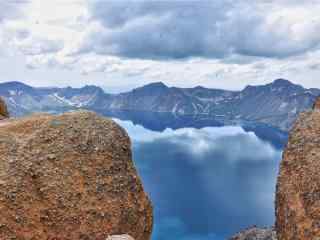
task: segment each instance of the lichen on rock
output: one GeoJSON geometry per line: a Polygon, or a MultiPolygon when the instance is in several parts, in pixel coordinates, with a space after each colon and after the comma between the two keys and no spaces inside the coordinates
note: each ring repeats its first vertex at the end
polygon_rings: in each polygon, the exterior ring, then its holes
{"type": "Polygon", "coordinates": [[[280,172],[278,178],[276,197],[276,229],[279,240],[289,240],[300,239],[313,240],[320,239],[320,148],[320,97],[314,105],[314,110],[301,114],[290,134],[289,141],[283,155],[283,159],[281,163],[280,172]]]}
{"type": "Polygon", "coordinates": [[[4,122],[0,125],[0,218],[0,240],[23,239],[41,240],[46,239],[73,240],[105,240],[109,235],[128,234],[136,240],[150,240],[152,228],[152,206],[144,190],[132,161],[130,140],[125,131],[114,122],[90,112],[73,112],[57,116],[45,115],[35,115],[20,119],[11,119],[4,122]]]}

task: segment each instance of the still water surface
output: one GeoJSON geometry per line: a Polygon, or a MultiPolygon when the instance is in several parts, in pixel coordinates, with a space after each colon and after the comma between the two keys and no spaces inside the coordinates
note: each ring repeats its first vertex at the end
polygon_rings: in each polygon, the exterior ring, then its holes
{"type": "Polygon", "coordinates": [[[233,234],[252,225],[265,226],[272,226],[274,222],[274,197],[276,178],[283,145],[286,139],[285,134],[274,129],[264,126],[245,127],[235,126],[216,126],[207,122],[201,125],[197,124],[193,128],[191,120],[187,125],[184,120],[180,126],[178,120],[170,129],[170,120],[166,126],[159,127],[159,118],[144,122],[142,115],[140,120],[127,118],[114,118],[129,134],[133,143],[134,162],[143,181],[145,189],[149,194],[154,206],[155,222],[153,240],[218,240],[227,239],[233,234]]]}

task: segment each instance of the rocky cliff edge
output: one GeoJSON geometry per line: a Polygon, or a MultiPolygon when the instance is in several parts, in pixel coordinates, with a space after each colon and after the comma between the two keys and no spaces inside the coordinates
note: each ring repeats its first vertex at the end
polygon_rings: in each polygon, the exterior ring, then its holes
{"type": "Polygon", "coordinates": [[[290,134],[289,141],[284,153],[277,184],[276,203],[276,228],[279,240],[287,240],[302,239],[311,240],[320,239],[320,147],[320,98],[315,103],[312,111],[301,114],[290,134]]]}

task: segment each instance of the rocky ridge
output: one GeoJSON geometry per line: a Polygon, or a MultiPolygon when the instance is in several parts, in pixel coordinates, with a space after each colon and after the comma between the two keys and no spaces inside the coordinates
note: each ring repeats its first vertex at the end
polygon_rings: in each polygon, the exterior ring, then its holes
{"type": "Polygon", "coordinates": [[[127,111],[163,113],[170,113],[176,117],[191,116],[196,116],[200,118],[218,122],[224,125],[235,124],[243,122],[250,122],[267,124],[278,128],[285,131],[289,130],[296,119],[299,113],[311,108],[314,101],[320,94],[320,89],[308,89],[284,79],[278,79],[266,85],[254,86],[248,86],[240,91],[232,91],[217,89],[211,89],[199,86],[192,88],[185,88],[169,87],[160,82],[149,84],[132,90],[128,92],[117,94],[109,94],[104,92],[101,88],[94,86],[86,86],[82,88],[38,88],[29,86],[19,82],[14,82],[0,83],[0,94],[7,102],[12,115],[20,116],[34,112],[61,112],[69,109],[84,108],[96,111],[127,111]]]}
{"type": "Polygon", "coordinates": [[[124,130],[112,121],[101,117],[91,112],[80,111],[54,116],[44,114],[18,119],[9,119],[0,123],[0,207],[1,211],[0,220],[0,239],[4,240],[21,239],[30,239],[39,240],[48,239],[71,240],[106,240],[110,235],[128,234],[136,240],[150,240],[152,228],[152,206],[143,188],[131,158],[131,147],[129,138],[124,130]]]}

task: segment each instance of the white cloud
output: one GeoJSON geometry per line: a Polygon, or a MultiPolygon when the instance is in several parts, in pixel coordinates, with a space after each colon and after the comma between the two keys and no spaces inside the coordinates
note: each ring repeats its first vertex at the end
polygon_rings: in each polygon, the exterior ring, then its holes
{"type": "Polygon", "coordinates": [[[85,39],[79,51],[110,55],[123,56],[131,58],[164,59],[178,59],[188,57],[222,58],[234,53],[243,55],[263,57],[279,58],[297,55],[308,51],[318,46],[320,38],[317,33],[320,23],[318,15],[319,5],[290,5],[275,1],[259,1],[254,3],[247,1],[214,1],[188,2],[174,1],[169,2],[147,1],[90,1],[89,6],[91,17],[100,23],[101,27],[92,30],[85,39]]]}
{"type": "MultiPolygon", "coordinates": [[[[122,121],[117,119],[113,119],[127,130],[130,137],[137,143],[144,143],[164,140],[188,150],[190,154],[198,157],[196,158],[208,161],[212,161],[212,159],[208,159],[204,156],[217,152],[216,153],[224,152],[224,161],[229,161],[232,165],[235,160],[254,161],[260,160],[280,158],[279,153],[272,145],[259,139],[253,132],[246,132],[240,127],[235,126],[215,127],[208,127],[200,129],[184,128],[173,130],[168,128],[162,132],[158,132],[146,129],[139,125],[133,125],[133,123],[129,121],[122,121]],[[229,152],[225,151],[226,143],[229,147],[229,152]],[[247,151],[243,151],[243,149],[250,149],[247,151]]],[[[199,164],[200,162],[195,163],[199,164]]]]}
{"type": "MultiPolygon", "coordinates": [[[[320,26],[320,19],[318,15],[320,5],[318,1],[310,1],[306,2],[286,0],[277,1],[263,0],[254,2],[245,0],[239,1],[166,2],[152,1],[74,1],[62,2],[33,0],[24,4],[1,2],[0,9],[7,9],[0,14],[0,55],[20,56],[26,63],[27,69],[57,69],[75,71],[80,75],[88,76],[94,84],[104,85],[103,79],[118,79],[108,84],[137,86],[152,81],[163,81],[170,85],[190,87],[196,85],[234,89],[242,88],[247,84],[262,84],[280,77],[303,83],[309,87],[320,87],[320,83],[314,81],[320,72],[319,61],[320,52],[318,47],[320,36],[317,32],[320,26]]],[[[39,75],[37,79],[43,79],[47,76],[39,75]]],[[[69,83],[74,84],[76,79],[69,83]]]]}
{"type": "Polygon", "coordinates": [[[0,10],[1,8],[0,15],[0,23],[5,21],[15,19],[20,17],[23,15],[22,10],[25,6],[27,4],[21,1],[1,1],[0,4],[0,10]]]}
{"type": "Polygon", "coordinates": [[[28,55],[42,55],[59,52],[59,51],[63,49],[63,42],[61,41],[54,41],[46,39],[38,39],[30,37],[31,38],[25,38],[21,41],[16,41],[16,46],[23,54],[28,55]]]}

